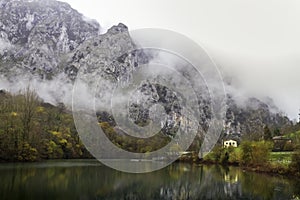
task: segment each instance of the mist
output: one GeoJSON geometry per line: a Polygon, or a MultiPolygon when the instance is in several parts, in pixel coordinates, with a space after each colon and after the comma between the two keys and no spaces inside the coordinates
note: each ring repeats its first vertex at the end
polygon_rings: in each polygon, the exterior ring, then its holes
{"type": "Polygon", "coordinates": [[[229,55],[214,49],[211,55],[221,70],[225,80],[231,85],[227,85],[227,90],[234,95],[236,100],[242,104],[244,99],[251,97],[255,97],[265,102],[270,98],[274,101],[274,104],[278,107],[279,111],[287,115],[292,120],[298,120],[298,116],[300,105],[300,92],[299,79],[300,69],[299,65],[300,59],[298,59],[287,57],[272,57],[241,55],[229,55]]]}
{"type": "Polygon", "coordinates": [[[45,102],[49,103],[53,105],[57,105],[59,103],[63,103],[69,108],[71,108],[72,102],[72,96],[73,84],[67,81],[65,75],[59,75],[51,80],[43,80],[32,77],[20,76],[16,76],[12,79],[8,80],[5,76],[0,76],[0,90],[4,90],[13,94],[21,93],[25,91],[29,86],[29,89],[33,91],[45,102]]]}
{"type": "Polygon", "coordinates": [[[151,1],[142,0],[122,1],[118,0],[106,1],[86,0],[90,3],[83,4],[80,0],[62,0],[70,3],[74,7],[86,15],[99,21],[104,29],[123,21],[131,30],[142,28],[162,28],[178,32],[185,35],[204,47],[221,69],[226,78],[232,79],[232,83],[228,90],[235,90],[238,98],[253,96],[263,100],[267,96],[273,99],[277,106],[292,119],[297,119],[300,106],[300,95],[298,83],[300,66],[300,25],[300,2],[295,0],[281,1],[267,0],[263,1],[257,0],[246,0],[242,1],[230,0],[226,1],[218,0],[205,1],[201,0],[192,0],[185,2],[179,0],[151,1]],[[171,11],[174,10],[180,10],[180,14],[171,11]],[[111,15],[112,11],[119,14],[111,15]]]}
{"type": "MultiPolygon", "coordinates": [[[[266,102],[271,98],[276,106],[291,119],[298,119],[300,104],[299,80],[300,68],[299,13],[299,1],[289,1],[285,2],[268,0],[263,2],[257,0],[241,2],[232,0],[226,2],[215,0],[207,2],[199,0],[192,0],[188,3],[180,1],[166,1],[162,4],[150,2],[133,1],[127,2],[116,0],[106,2],[91,0],[85,4],[78,0],[63,0],[69,2],[71,6],[84,14],[87,21],[93,21],[88,18],[96,19],[101,25],[101,32],[115,24],[122,22],[128,26],[130,30],[151,27],[173,30],[187,36],[205,48],[222,73],[227,91],[232,94],[241,107],[247,98],[254,97],[266,102]],[[182,11],[182,15],[167,11],[179,9],[182,11]]],[[[16,77],[13,83],[0,76],[0,88],[15,93],[30,85],[44,101],[56,105],[59,101],[71,106],[73,84],[65,81],[65,77],[61,76],[49,81],[43,81],[21,77],[16,77]]],[[[7,43],[0,41],[0,52],[9,47],[7,43]]],[[[82,93],[82,99],[90,95],[82,93]]]]}

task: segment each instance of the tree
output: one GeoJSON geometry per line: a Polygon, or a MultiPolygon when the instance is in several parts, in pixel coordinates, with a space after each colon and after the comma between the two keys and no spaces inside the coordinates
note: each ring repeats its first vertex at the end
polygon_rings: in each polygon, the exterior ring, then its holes
{"type": "Polygon", "coordinates": [[[280,136],[281,134],[280,129],[276,128],[273,133],[274,136],[280,136]]]}
{"type": "Polygon", "coordinates": [[[30,138],[30,132],[32,128],[32,124],[33,118],[36,112],[39,102],[39,100],[37,94],[32,90],[28,87],[24,90],[24,92],[22,95],[21,92],[18,96],[18,105],[20,114],[20,118],[22,125],[22,129],[23,141],[31,139],[30,138]]]}
{"type": "Polygon", "coordinates": [[[252,144],[252,163],[255,165],[264,165],[268,162],[271,149],[272,149],[272,144],[270,142],[260,141],[252,144]]]}
{"type": "Polygon", "coordinates": [[[241,148],[242,151],[241,156],[241,163],[245,165],[249,165],[251,163],[253,156],[253,152],[252,145],[250,141],[244,141],[243,143],[242,141],[241,148]]]}
{"type": "Polygon", "coordinates": [[[267,124],[264,128],[264,140],[271,140],[272,138],[272,133],[269,128],[267,124]]]}
{"type": "Polygon", "coordinates": [[[298,146],[296,150],[292,155],[292,161],[290,165],[291,170],[295,173],[300,174],[300,149],[298,146]]]}
{"type": "MultiPolygon", "coordinates": [[[[91,157],[80,140],[75,128],[72,116],[64,107],[62,104],[57,107],[51,105],[40,101],[34,91],[33,92],[28,87],[26,90],[22,91],[15,95],[0,91],[0,161],[34,161],[39,159],[60,158],[83,158],[91,157]]],[[[113,133],[112,127],[108,126],[107,127],[108,132],[113,133]]]]}
{"type": "Polygon", "coordinates": [[[242,141],[241,148],[242,152],[241,153],[241,163],[245,165],[256,165],[254,166],[261,165],[259,166],[264,165],[268,162],[270,152],[272,148],[272,144],[269,142],[261,141],[255,142],[257,141],[244,141],[243,143],[242,141]]]}
{"type": "Polygon", "coordinates": [[[21,142],[20,125],[19,115],[18,111],[18,107],[16,103],[16,99],[14,95],[11,95],[7,93],[2,92],[0,98],[0,159],[7,160],[12,160],[18,157],[19,151],[19,147],[21,142]]]}
{"type": "Polygon", "coordinates": [[[299,114],[298,112],[299,119],[298,117],[298,122],[300,125],[300,110],[299,108],[299,114]]]}

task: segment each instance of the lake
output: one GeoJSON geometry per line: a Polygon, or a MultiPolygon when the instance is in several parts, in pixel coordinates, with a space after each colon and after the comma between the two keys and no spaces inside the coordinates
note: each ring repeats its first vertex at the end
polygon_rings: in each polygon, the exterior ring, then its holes
{"type": "Polygon", "coordinates": [[[250,199],[283,200],[300,199],[300,181],[276,176],[272,176],[244,171],[236,167],[228,167],[226,168],[214,165],[210,166],[201,166],[179,163],[175,163],[165,168],[158,171],[145,174],[132,174],[120,172],[107,167],[95,160],[58,160],[33,163],[18,163],[0,164],[0,200],[26,199],[55,200],[66,200],[70,199],[74,200],[103,199],[114,199],[118,200],[123,199],[133,200],[142,199],[213,199],[250,199]]]}

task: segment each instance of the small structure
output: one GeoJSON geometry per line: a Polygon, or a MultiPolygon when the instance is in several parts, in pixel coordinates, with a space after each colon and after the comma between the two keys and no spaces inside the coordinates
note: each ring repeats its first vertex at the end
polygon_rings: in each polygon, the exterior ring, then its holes
{"type": "Polygon", "coordinates": [[[288,138],[284,136],[276,136],[272,138],[274,142],[279,141],[285,141],[291,143],[292,141],[292,139],[290,138],[288,138]]]}
{"type": "Polygon", "coordinates": [[[238,142],[236,140],[230,139],[231,140],[226,140],[223,142],[223,146],[227,148],[228,147],[232,146],[233,147],[237,147],[238,146],[238,142]]]}
{"type": "Polygon", "coordinates": [[[272,138],[272,139],[274,143],[273,151],[280,151],[289,150],[287,147],[286,149],[287,145],[293,144],[292,143],[292,139],[290,138],[288,138],[284,136],[276,136],[272,138]]]}

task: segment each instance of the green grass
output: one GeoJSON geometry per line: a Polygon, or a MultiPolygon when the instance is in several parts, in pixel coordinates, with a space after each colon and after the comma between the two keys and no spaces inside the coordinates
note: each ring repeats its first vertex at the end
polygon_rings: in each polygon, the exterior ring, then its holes
{"type": "Polygon", "coordinates": [[[292,156],[293,152],[271,152],[270,155],[270,159],[268,159],[272,162],[288,163],[290,163],[292,159],[292,156]]]}
{"type": "Polygon", "coordinates": [[[284,135],[287,139],[288,138],[292,139],[293,143],[298,144],[300,144],[300,131],[298,131],[284,135]]]}

